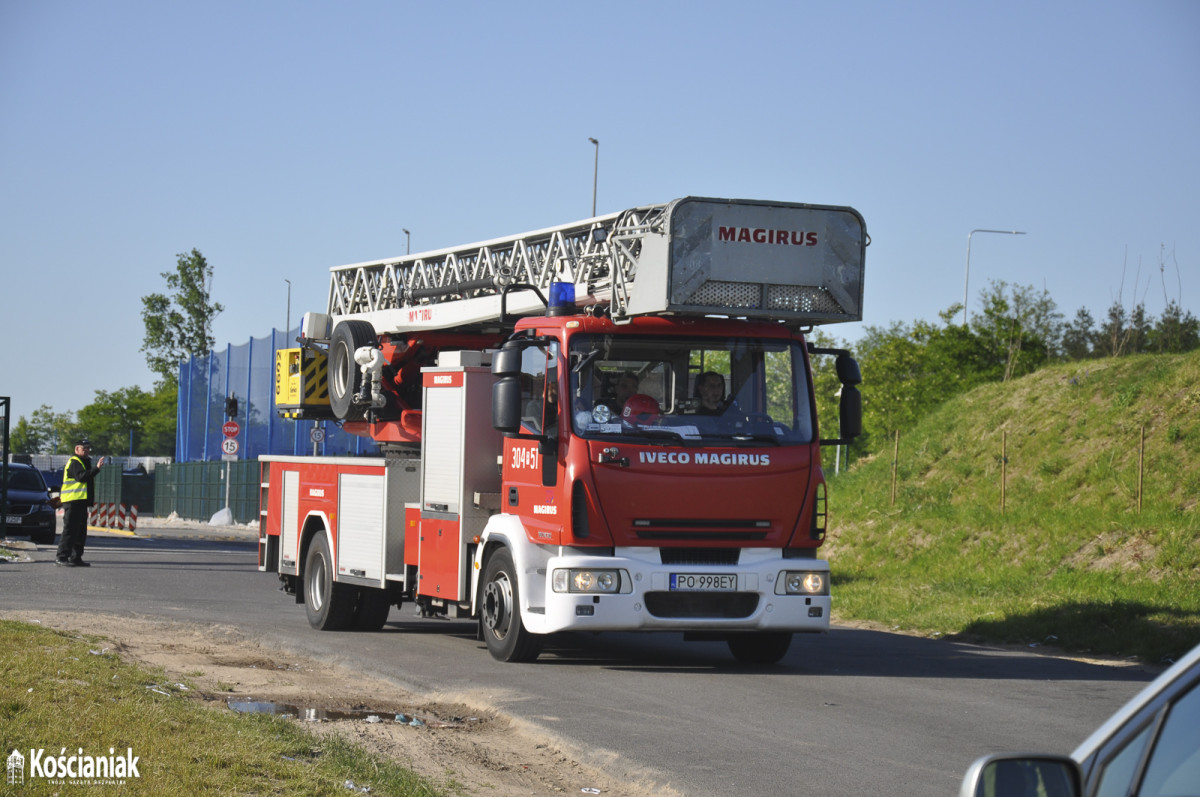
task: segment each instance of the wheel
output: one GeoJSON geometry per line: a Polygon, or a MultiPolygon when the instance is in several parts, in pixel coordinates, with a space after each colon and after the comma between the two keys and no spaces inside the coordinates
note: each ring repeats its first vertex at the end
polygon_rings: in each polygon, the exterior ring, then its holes
{"type": "Polygon", "coordinates": [[[481,629],[490,654],[497,660],[507,662],[535,661],[540,652],[543,640],[525,629],[520,612],[519,589],[512,557],[507,548],[498,548],[488,559],[484,571],[481,622],[481,629]]]}
{"type": "Polygon", "coordinates": [[[319,534],[311,545],[306,558],[304,577],[304,598],[307,616],[311,626],[319,630],[337,630],[345,628],[354,620],[357,595],[354,588],[333,581],[334,568],[327,540],[323,534],[319,534]]]}
{"type": "Polygon", "coordinates": [[[383,628],[389,615],[391,604],[391,599],[387,591],[374,588],[358,588],[359,593],[353,625],[355,629],[365,631],[377,631],[383,628]]]}
{"type": "Polygon", "coordinates": [[[31,543],[42,545],[53,545],[55,541],[56,535],[55,531],[52,527],[51,529],[38,531],[31,535],[31,543]]]}
{"type": "Polygon", "coordinates": [[[330,405],[336,417],[343,420],[359,420],[365,415],[365,408],[354,404],[353,399],[361,388],[362,378],[360,368],[354,360],[355,351],[364,346],[375,344],[377,339],[373,326],[366,321],[344,321],[337,324],[333,332],[329,348],[328,377],[330,405]]]}
{"type": "Polygon", "coordinates": [[[730,651],[736,660],[744,664],[759,665],[775,664],[785,656],[792,641],[792,634],[781,632],[762,632],[733,635],[727,641],[730,651]]]}

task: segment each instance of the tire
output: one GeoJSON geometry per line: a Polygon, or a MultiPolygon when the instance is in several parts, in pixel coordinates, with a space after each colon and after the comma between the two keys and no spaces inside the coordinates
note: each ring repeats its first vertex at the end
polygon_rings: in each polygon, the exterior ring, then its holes
{"type": "Polygon", "coordinates": [[[333,581],[334,566],[325,534],[318,534],[311,544],[305,561],[304,582],[304,600],[308,619],[311,626],[318,630],[338,630],[346,628],[354,620],[357,598],[357,589],[333,581]]]}
{"type": "Polygon", "coordinates": [[[761,632],[734,635],[729,638],[727,643],[731,653],[738,662],[750,665],[768,665],[778,663],[786,654],[790,646],[793,634],[784,632],[761,632]]]}
{"type": "Polygon", "coordinates": [[[356,630],[367,631],[378,631],[383,628],[387,620],[391,606],[391,598],[386,590],[364,587],[357,589],[359,593],[353,625],[356,630]]]}
{"type": "Polygon", "coordinates": [[[40,545],[52,545],[55,543],[56,535],[54,528],[49,530],[43,530],[30,535],[31,542],[40,545]]]}
{"type": "Polygon", "coordinates": [[[365,407],[354,404],[353,399],[362,386],[362,375],[358,365],[354,361],[354,353],[358,348],[375,344],[377,339],[373,325],[364,321],[344,321],[337,324],[333,332],[329,346],[328,379],[330,406],[336,417],[342,420],[359,420],[365,416],[365,407]]]}
{"type": "Polygon", "coordinates": [[[524,662],[536,660],[541,650],[543,639],[526,630],[521,617],[519,588],[512,556],[508,549],[502,547],[495,550],[489,557],[485,566],[481,600],[481,631],[490,654],[497,660],[505,662],[524,662]]]}

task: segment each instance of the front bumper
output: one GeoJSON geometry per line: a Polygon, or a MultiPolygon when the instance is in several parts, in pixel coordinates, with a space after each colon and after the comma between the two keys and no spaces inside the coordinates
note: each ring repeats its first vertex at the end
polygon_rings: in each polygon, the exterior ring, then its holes
{"type": "Polygon", "coordinates": [[[52,509],[29,511],[29,507],[13,506],[4,515],[5,524],[9,535],[22,536],[34,536],[54,531],[56,526],[56,515],[52,509]]]}
{"type": "Polygon", "coordinates": [[[829,565],[826,561],[814,559],[784,559],[779,549],[743,549],[737,565],[662,564],[656,548],[618,549],[612,558],[574,555],[551,556],[539,570],[544,579],[541,591],[530,588],[525,620],[530,632],[545,633],[567,630],[608,631],[739,631],[827,632],[832,601],[828,592],[829,565]],[[619,570],[622,582],[617,593],[603,594],[554,591],[555,570],[619,570]],[[726,591],[671,590],[671,575],[736,577],[736,587],[726,591]],[[783,573],[798,571],[821,574],[825,582],[824,594],[781,594],[783,573]]]}

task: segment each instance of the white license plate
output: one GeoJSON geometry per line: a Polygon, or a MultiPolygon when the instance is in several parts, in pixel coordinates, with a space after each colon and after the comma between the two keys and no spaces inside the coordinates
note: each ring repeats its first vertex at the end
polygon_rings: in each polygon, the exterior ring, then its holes
{"type": "Polygon", "coordinates": [[[737,574],[699,574],[671,573],[670,578],[670,590],[681,591],[735,591],[737,587],[737,574]]]}
{"type": "Polygon", "coordinates": [[[22,516],[6,516],[6,523],[9,525],[22,525],[22,516]]]}

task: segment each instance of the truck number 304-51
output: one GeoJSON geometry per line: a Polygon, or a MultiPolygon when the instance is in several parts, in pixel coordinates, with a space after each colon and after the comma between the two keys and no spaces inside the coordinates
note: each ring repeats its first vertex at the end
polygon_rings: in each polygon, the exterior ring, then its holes
{"type": "Polygon", "coordinates": [[[511,460],[510,467],[513,469],[531,469],[536,470],[539,466],[539,453],[536,446],[528,446],[526,447],[513,447],[511,450],[511,460]]]}

